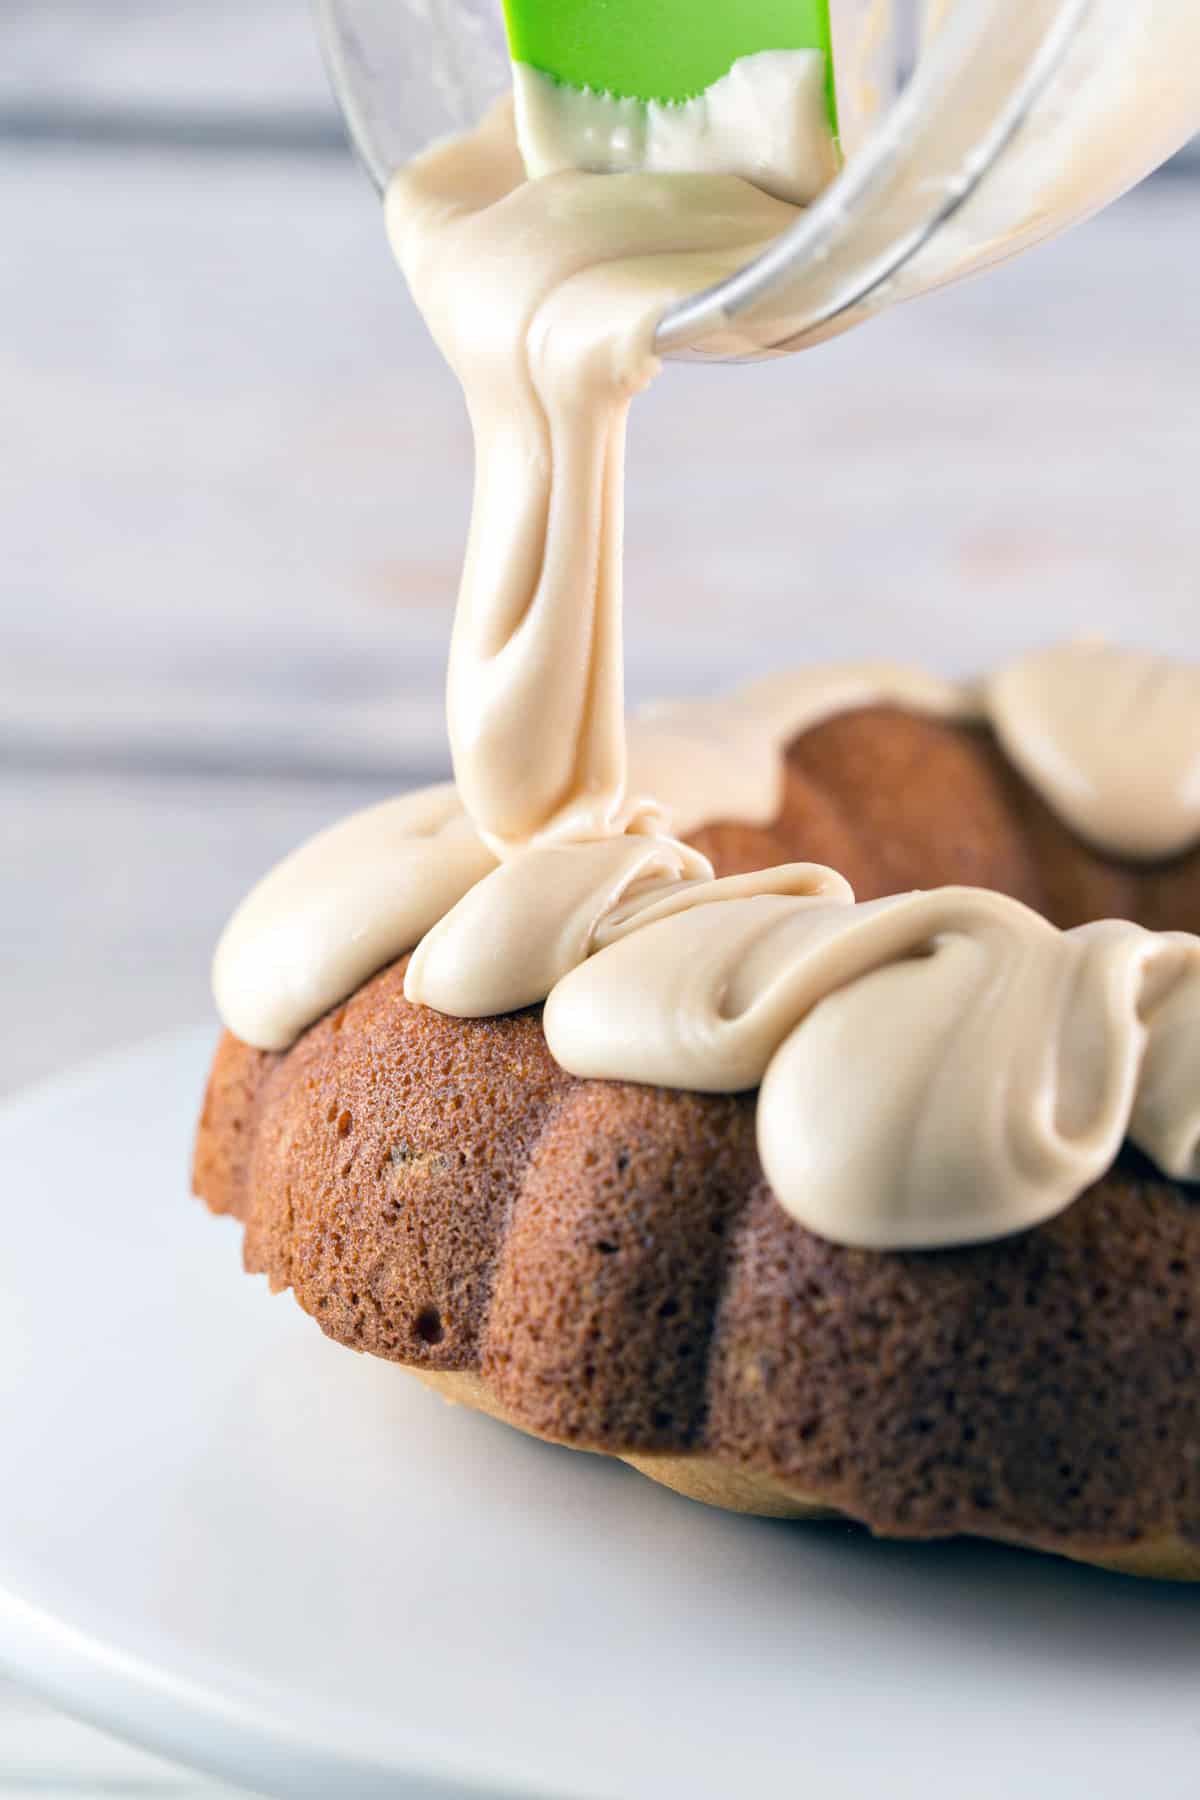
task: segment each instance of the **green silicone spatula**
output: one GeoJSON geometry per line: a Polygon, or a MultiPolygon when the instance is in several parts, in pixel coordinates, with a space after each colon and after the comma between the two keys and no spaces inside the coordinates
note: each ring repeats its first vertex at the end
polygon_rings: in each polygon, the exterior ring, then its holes
{"type": "Polygon", "coordinates": [[[648,101],[682,102],[692,98],[724,76],[739,58],[768,50],[819,50],[825,55],[831,126],[836,127],[829,0],[504,0],[512,60],[525,63],[571,87],[648,101]]]}

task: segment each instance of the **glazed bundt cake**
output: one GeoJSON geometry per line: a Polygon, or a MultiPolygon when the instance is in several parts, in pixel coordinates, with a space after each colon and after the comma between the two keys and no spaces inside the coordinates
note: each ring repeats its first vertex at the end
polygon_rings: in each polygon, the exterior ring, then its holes
{"type": "MultiPolygon", "coordinates": [[[[330,829],[270,873],[236,912],[218,950],[214,982],[225,1025],[200,1126],[195,1185],[210,1207],[244,1222],[246,1259],[346,1345],[405,1364],[446,1393],[559,1443],[616,1455],[682,1492],[732,1508],[778,1514],[836,1513],[893,1536],[985,1534],[1132,1571],[1200,1579],[1200,1205],[1200,1008],[1200,672],[1094,646],[1039,655],[974,685],[883,665],[770,678],[718,708],[667,710],[625,734],[621,645],[622,455],[629,401],[655,377],[664,312],[749,260],[795,213],[732,179],[524,177],[509,104],[500,101],[476,130],[442,141],[395,175],[387,195],[388,229],[415,298],[464,387],[477,449],[475,500],[448,666],[447,719],[456,785],[407,796],[330,829]]],[[[704,341],[719,354],[759,347],[751,308],[704,341]]]]}
{"type": "MultiPolygon", "coordinates": [[[[405,957],[378,972],[281,1052],[254,1050],[227,1032],[217,1053],[199,1131],[194,1185],[212,1210],[243,1222],[246,1266],[293,1295],[332,1339],[405,1365],[445,1393],[555,1442],[618,1456],[683,1493],[739,1510],[784,1515],[833,1512],[892,1536],[986,1535],[1133,1572],[1200,1579],[1200,1200],[1127,1145],[1105,1177],[1047,1223],[996,1242],[901,1253],[842,1247],[804,1228],[771,1192],[756,1147],[754,1098],[572,1077],[549,1054],[538,1007],[495,1018],[455,1019],[404,998],[405,957]]],[[[689,834],[722,876],[800,857],[833,865],[864,899],[954,883],[1000,890],[1066,927],[1122,916],[1161,932],[1200,930],[1200,851],[1141,865],[1101,855],[1065,826],[1012,764],[988,727],[870,706],[825,719],[789,744],[779,816],[767,827],[724,820],[689,834]]]]}

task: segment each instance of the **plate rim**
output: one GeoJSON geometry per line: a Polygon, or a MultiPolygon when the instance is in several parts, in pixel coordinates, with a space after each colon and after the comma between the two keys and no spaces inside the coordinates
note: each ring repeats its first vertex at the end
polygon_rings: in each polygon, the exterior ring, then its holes
{"type": "MultiPolygon", "coordinates": [[[[392,1746],[378,1744],[361,1756],[333,1735],[308,1731],[266,1704],[259,1706],[223,1694],[211,1671],[163,1666],[144,1653],[106,1641],[93,1626],[76,1624],[57,1606],[32,1599],[0,1550],[0,1667],[21,1687],[77,1720],[205,1775],[260,1794],[327,1800],[329,1779],[355,1780],[355,1800],[387,1794],[390,1800],[569,1800],[528,1770],[498,1768],[496,1754],[481,1756],[468,1745],[435,1740],[392,1746]]],[[[19,1127],[23,1116],[112,1077],[158,1053],[207,1062],[220,1034],[218,1025],[193,1023],[122,1043],[0,1096],[0,1135],[19,1127]]],[[[363,1743],[371,1736],[363,1721],[342,1710],[325,1716],[345,1720],[345,1735],[363,1743]]]]}

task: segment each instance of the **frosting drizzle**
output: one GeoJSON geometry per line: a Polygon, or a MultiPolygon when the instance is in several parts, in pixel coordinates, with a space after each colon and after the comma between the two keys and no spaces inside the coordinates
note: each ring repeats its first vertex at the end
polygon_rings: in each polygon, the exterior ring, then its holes
{"type": "Polygon", "coordinates": [[[645,814],[626,800],[621,597],[625,426],[630,401],[660,370],[653,346],[656,325],[671,300],[731,269],[796,216],[794,210],[731,176],[595,176],[571,171],[526,183],[508,99],[498,103],[475,131],[427,152],[395,177],[386,200],[390,234],[413,293],[466,394],[476,446],[477,481],[450,656],[446,712],[459,793],[485,841],[503,858],[544,836],[566,839],[619,834],[645,814]]]}
{"type": "Polygon", "coordinates": [[[805,863],[724,880],[676,835],[725,817],[766,824],[779,812],[785,746],[825,718],[879,703],[991,725],[1016,765],[1073,830],[1116,857],[1170,857],[1200,841],[1200,671],[1079,645],[1031,657],[983,683],[951,683],[885,663],[767,678],[719,706],[658,708],[625,733],[621,648],[622,458],[628,402],[657,373],[653,328],[672,298],[702,286],[780,230],[792,210],[731,177],[561,174],[525,183],[508,102],[472,133],[434,148],[395,179],[387,201],[392,238],[413,290],[466,393],[477,446],[477,487],[450,662],[448,713],[456,783],[361,813],[288,857],[241,905],[218,946],[214,985],[225,1022],[248,1043],[278,1051],[382,966],[408,950],[407,998],[468,1019],[545,1002],[546,1041],[574,1074],[728,1093],[756,1088],[761,1161],[782,1205],[815,1232],[871,1248],[933,1247],[999,1237],[1053,1217],[1108,1167],[1128,1133],[1174,1178],[1200,1180],[1200,939],[1114,922],[1063,933],[1010,898],[969,888],[903,895],[860,905],[837,873],[805,863]]]}

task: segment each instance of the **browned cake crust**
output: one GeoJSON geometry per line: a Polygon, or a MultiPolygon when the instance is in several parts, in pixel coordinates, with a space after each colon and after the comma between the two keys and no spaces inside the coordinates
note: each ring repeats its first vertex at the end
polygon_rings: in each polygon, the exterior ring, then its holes
{"type": "MultiPolygon", "coordinates": [[[[981,1533],[1139,1572],[1200,1579],[1200,1203],[1132,1153],[1053,1224],[1001,1243],[939,1253],[871,1253],[841,1249],[806,1232],[775,1201],[756,1158],[753,1100],[573,1079],[549,1057],[537,1011],[471,1023],[406,1003],[401,962],[382,972],[281,1056],[257,1052],[226,1035],[217,1054],[199,1131],[194,1182],[208,1205],[245,1223],[245,1265],[285,1289],[339,1342],[406,1364],[450,1394],[560,1443],[617,1454],[682,1491],[743,1510],[777,1513],[835,1510],[891,1536],[981,1533]]],[[[862,898],[956,881],[1007,890],[1066,926],[1105,916],[1132,917],[1153,928],[1200,929],[1200,854],[1145,871],[1109,863],[1074,841],[1008,767],[985,732],[873,708],[829,722],[791,748],[782,816],[771,830],[719,825],[694,837],[724,874],[800,857],[840,868],[862,898]]]]}

